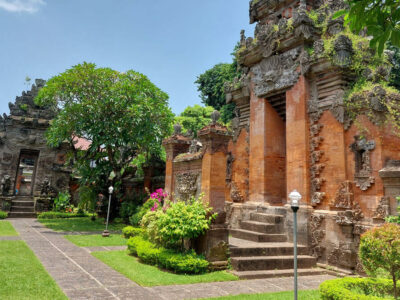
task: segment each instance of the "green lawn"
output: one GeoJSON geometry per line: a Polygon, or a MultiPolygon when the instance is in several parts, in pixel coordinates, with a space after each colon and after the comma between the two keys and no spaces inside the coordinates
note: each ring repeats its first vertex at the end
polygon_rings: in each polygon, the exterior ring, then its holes
{"type": "Polygon", "coordinates": [[[23,241],[0,241],[0,299],[27,299],[31,300],[36,299],[68,299],[49,275],[34,254],[23,241]]]}
{"type": "MultiPolygon", "coordinates": [[[[91,220],[90,217],[79,217],[77,218],[55,219],[38,219],[38,221],[47,227],[56,231],[102,231],[105,229],[104,218],[98,218],[94,221],[91,220]]],[[[121,229],[127,225],[120,222],[114,222],[110,223],[108,229],[112,231],[118,231],[123,230],[121,229]]]]}
{"type": "Polygon", "coordinates": [[[18,234],[15,230],[11,223],[9,221],[5,221],[3,220],[1,221],[0,222],[0,236],[17,236],[18,234]]]}
{"type": "Polygon", "coordinates": [[[139,263],[136,257],[129,256],[126,251],[108,251],[106,252],[93,252],[92,255],[104,262],[114,269],[142,286],[154,286],[163,285],[186,284],[206,282],[226,281],[237,280],[237,277],[225,271],[212,272],[200,275],[181,275],[163,271],[154,266],[139,263]]]}
{"type": "Polygon", "coordinates": [[[67,235],[64,237],[76,245],[81,247],[102,246],[123,246],[127,244],[127,239],[123,238],[121,235],[117,234],[112,234],[108,237],[102,237],[100,233],[95,235],[67,235]]]}
{"type": "MultiPolygon", "coordinates": [[[[227,296],[215,298],[209,298],[207,299],[230,300],[278,300],[276,299],[283,300],[292,300],[294,296],[293,291],[288,292],[269,293],[257,294],[245,294],[234,296],[227,296]]],[[[299,291],[298,294],[298,299],[301,300],[318,300],[320,299],[319,292],[316,290],[308,290],[306,291],[299,291]]]]}

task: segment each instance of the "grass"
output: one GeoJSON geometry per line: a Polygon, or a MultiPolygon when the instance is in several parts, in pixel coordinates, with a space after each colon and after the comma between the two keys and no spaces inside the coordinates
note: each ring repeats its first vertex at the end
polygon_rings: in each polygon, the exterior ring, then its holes
{"type": "MultiPolygon", "coordinates": [[[[38,221],[47,227],[53,230],[58,231],[102,231],[105,229],[104,218],[98,218],[93,222],[90,217],[78,217],[80,218],[56,219],[38,219],[38,221]]],[[[126,225],[120,222],[115,221],[112,223],[110,223],[108,229],[112,231],[119,231],[123,229],[126,225]]]]}
{"type": "Polygon", "coordinates": [[[37,299],[68,299],[49,275],[34,254],[23,241],[0,241],[0,299],[17,299],[21,300],[26,299],[32,300],[37,299]]]}
{"type": "MultiPolygon", "coordinates": [[[[230,300],[277,300],[275,299],[284,300],[292,300],[294,296],[293,291],[287,292],[268,293],[258,294],[245,294],[234,296],[227,296],[215,298],[207,298],[207,299],[230,300]]],[[[316,290],[307,290],[305,291],[298,291],[298,300],[320,300],[319,292],[316,290]]]]}
{"type": "Polygon", "coordinates": [[[120,235],[116,234],[112,234],[108,237],[103,237],[99,234],[95,235],[67,235],[64,237],[76,245],[81,247],[104,246],[123,246],[127,244],[127,240],[120,235]]]}
{"type": "Polygon", "coordinates": [[[17,236],[18,234],[15,230],[11,223],[8,221],[0,221],[0,236],[17,236]]]}
{"type": "Polygon", "coordinates": [[[176,284],[187,284],[207,282],[226,281],[237,280],[237,277],[225,271],[220,271],[208,273],[200,275],[186,275],[176,274],[160,270],[156,267],[140,263],[136,257],[130,256],[128,255],[127,251],[109,251],[105,252],[93,252],[91,254],[128,278],[143,286],[175,285],[176,284]]]}

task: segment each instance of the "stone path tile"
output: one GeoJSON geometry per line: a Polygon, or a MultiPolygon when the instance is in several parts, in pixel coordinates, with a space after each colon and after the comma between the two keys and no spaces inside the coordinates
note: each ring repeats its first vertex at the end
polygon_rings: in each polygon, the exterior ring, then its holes
{"type": "MultiPolygon", "coordinates": [[[[277,278],[208,283],[149,287],[142,287],[132,281],[92,256],[89,252],[96,251],[125,250],[127,246],[91,247],[79,247],[66,240],[63,235],[47,229],[34,219],[15,219],[11,221],[23,240],[29,245],[49,273],[53,277],[64,292],[71,299],[104,299],[167,300],[191,299],[243,294],[263,293],[293,290],[293,278],[277,278]]],[[[317,289],[321,282],[335,277],[328,275],[315,275],[311,276],[298,277],[299,289],[317,289]]]]}
{"type": "Polygon", "coordinates": [[[85,249],[76,246],[64,238],[62,234],[56,233],[44,227],[34,219],[14,219],[10,221],[20,234],[21,239],[25,241],[34,252],[49,273],[68,297],[72,299],[163,299],[147,288],[143,288],[95,258],[85,249]]]}
{"type": "Polygon", "coordinates": [[[21,237],[19,236],[0,236],[0,241],[7,240],[21,240],[21,237]]]}

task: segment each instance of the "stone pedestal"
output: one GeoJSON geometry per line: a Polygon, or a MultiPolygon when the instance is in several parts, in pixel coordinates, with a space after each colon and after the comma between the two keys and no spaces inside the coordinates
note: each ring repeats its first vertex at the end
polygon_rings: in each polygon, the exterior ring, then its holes
{"type": "Polygon", "coordinates": [[[379,171],[379,175],[382,179],[384,187],[384,192],[385,196],[389,197],[389,211],[391,215],[396,215],[398,214],[397,210],[398,204],[396,197],[400,195],[400,160],[391,160],[387,162],[385,167],[379,171]]]}

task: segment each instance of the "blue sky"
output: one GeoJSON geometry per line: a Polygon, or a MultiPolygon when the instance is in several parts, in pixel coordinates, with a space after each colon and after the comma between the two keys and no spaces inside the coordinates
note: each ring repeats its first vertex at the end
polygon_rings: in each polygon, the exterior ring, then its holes
{"type": "Polygon", "coordinates": [[[198,75],[219,62],[231,62],[230,53],[240,37],[240,30],[245,29],[248,35],[252,35],[254,26],[249,25],[248,8],[249,0],[14,0],[0,0],[0,113],[9,113],[8,102],[13,102],[16,96],[26,89],[25,77],[47,79],[82,61],[93,62],[102,67],[109,67],[121,71],[133,69],[147,75],[153,83],[169,94],[171,107],[174,113],[179,114],[186,106],[201,103],[194,81],[198,75]]]}

